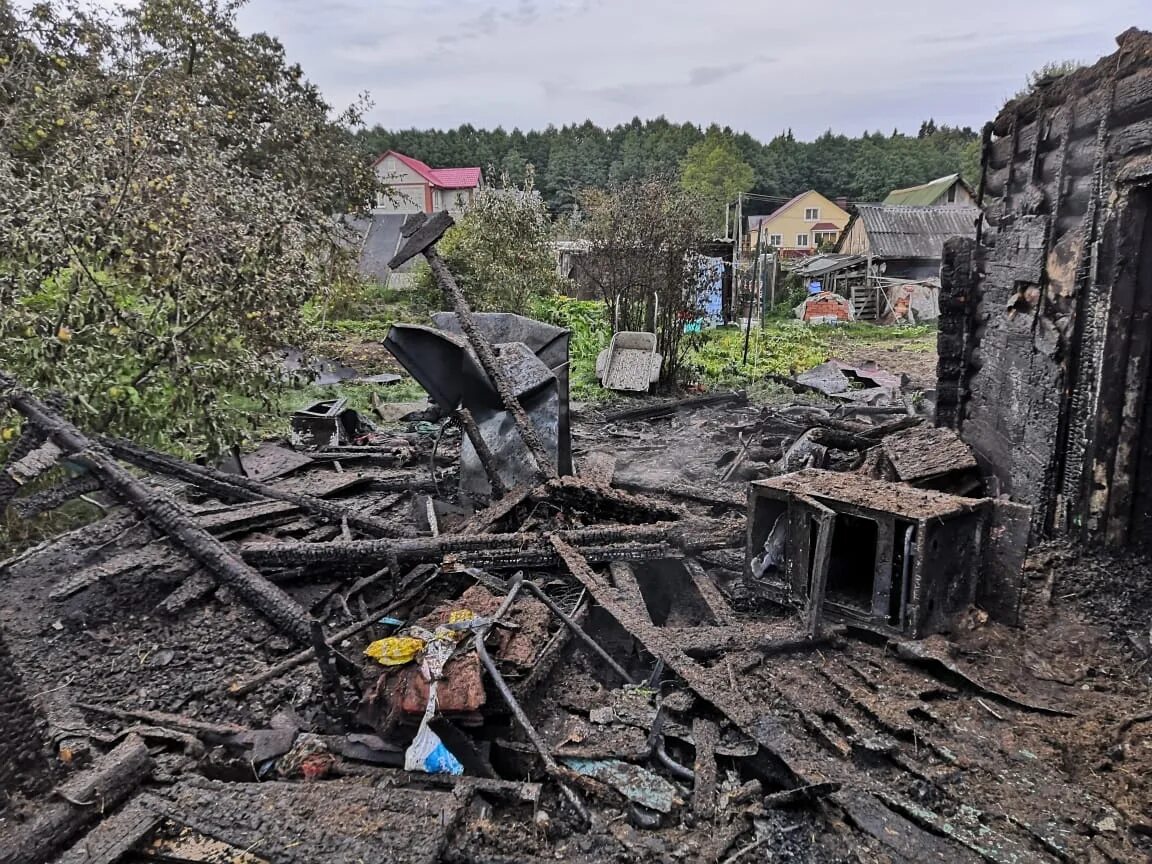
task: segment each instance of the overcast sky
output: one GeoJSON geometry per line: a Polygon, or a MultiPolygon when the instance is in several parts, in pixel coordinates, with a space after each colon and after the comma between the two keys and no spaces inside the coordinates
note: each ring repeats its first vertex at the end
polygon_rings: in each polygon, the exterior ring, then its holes
{"type": "Polygon", "coordinates": [[[1028,72],[1051,60],[1072,59],[1091,62],[1115,49],[1115,36],[1132,25],[1152,30],[1152,0],[793,0],[730,0],[723,2],[676,0],[252,0],[240,14],[243,29],[275,34],[335,106],[342,107],[367,90],[376,104],[368,120],[390,128],[475,126],[530,129],[591,119],[602,125],[665,115],[671,120],[728,125],[766,140],[789,126],[799,138],[809,139],[828,128],[854,135],[868,129],[916,131],[924,118],[978,128],[1021,86],[1028,72]]]}

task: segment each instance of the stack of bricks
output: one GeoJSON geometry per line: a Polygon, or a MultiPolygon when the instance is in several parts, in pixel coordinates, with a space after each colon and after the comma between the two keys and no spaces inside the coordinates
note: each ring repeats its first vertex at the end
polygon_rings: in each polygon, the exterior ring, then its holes
{"type": "Polygon", "coordinates": [[[32,795],[43,791],[49,783],[49,769],[43,742],[44,725],[29,699],[14,665],[13,659],[6,646],[0,632],[0,809],[15,794],[32,795]]]}

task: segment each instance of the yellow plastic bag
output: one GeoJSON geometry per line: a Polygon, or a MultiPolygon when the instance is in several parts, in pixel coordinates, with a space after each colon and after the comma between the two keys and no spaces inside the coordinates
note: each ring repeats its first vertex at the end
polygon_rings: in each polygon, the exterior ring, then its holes
{"type": "Polygon", "coordinates": [[[424,648],[426,643],[424,639],[411,636],[393,636],[372,642],[365,650],[364,654],[377,660],[383,666],[395,666],[404,665],[413,661],[424,648]]]}

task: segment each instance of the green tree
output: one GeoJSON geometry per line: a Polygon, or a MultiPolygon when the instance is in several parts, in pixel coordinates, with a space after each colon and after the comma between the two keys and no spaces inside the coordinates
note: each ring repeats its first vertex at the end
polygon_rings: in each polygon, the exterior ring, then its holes
{"type": "MultiPolygon", "coordinates": [[[[523,184],[517,185],[505,176],[498,188],[490,187],[480,191],[463,215],[438,244],[438,250],[476,311],[503,311],[528,314],[535,299],[556,294],[562,286],[551,245],[553,226],[546,206],[534,187],[534,173],[529,165],[523,184]]],[[[434,308],[443,308],[443,298],[429,268],[422,266],[416,271],[416,284],[421,296],[434,308]]]]}
{"type": "MultiPolygon", "coordinates": [[[[978,135],[970,128],[948,126],[932,119],[923,122],[915,135],[868,132],[854,138],[830,130],[811,142],[798,141],[789,130],[766,143],[724,127],[712,126],[705,130],[691,123],[675,124],[662,117],[644,121],[636,118],[610,129],[586,122],[528,132],[478,129],[468,126],[450,130],[365,130],[359,137],[367,151],[376,154],[393,147],[437,166],[467,164],[508,168],[514,182],[518,180],[514,169],[521,159],[539,168],[539,189],[553,215],[571,214],[582,188],[612,188],[620,183],[677,177],[691,147],[723,141],[754,171],[753,193],[783,200],[813,188],[831,196],[861,200],[882,197],[891,189],[909,186],[959,171],[967,165],[966,154],[978,135]]],[[[701,146],[698,152],[710,152],[711,146],[701,146]]]]}
{"type": "Polygon", "coordinates": [[[641,330],[657,333],[657,349],[662,356],[661,380],[667,385],[675,382],[685,355],[684,320],[697,315],[705,285],[705,264],[697,250],[713,235],[709,203],[671,179],[625,183],[608,190],[588,188],[580,192],[581,221],[577,229],[589,245],[583,272],[598,286],[616,331],[641,330]]]}
{"type": "Polygon", "coordinates": [[[37,390],[58,389],[67,396],[73,417],[87,426],[165,444],[215,447],[242,438],[244,414],[233,406],[232,396],[265,397],[280,380],[270,352],[302,334],[301,307],[352,272],[346,236],[335,214],[360,209],[376,196],[377,184],[350,131],[358,110],[335,116],[297,66],[287,64],[280,44],[265,35],[241,36],[235,24],[235,3],[210,0],[147,0],[113,18],[59,3],[22,8],[0,1],[0,365],[37,390]]]}
{"type": "Polygon", "coordinates": [[[962,160],[960,168],[960,175],[971,184],[974,190],[978,186],[981,176],[981,163],[982,159],[981,144],[979,138],[965,144],[962,150],[962,160]]]}
{"type": "Polygon", "coordinates": [[[500,162],[500,177],[508,179],[513,186],[524,184],[528,164],[519,150],[513,148],[506,152],[500,162]]]}
{"type": "Polygon", "coordinates": [[[681,165],[681,183],[685,191],[699,198],[707,208],[708,218],[714,231],[723,226],[723,215],[725,207],[736,199],[739,194],[750,191],[756,180],[754,168],[742,159],[739,151],[729,135],[716,132],[690,148],[681,165]]]}

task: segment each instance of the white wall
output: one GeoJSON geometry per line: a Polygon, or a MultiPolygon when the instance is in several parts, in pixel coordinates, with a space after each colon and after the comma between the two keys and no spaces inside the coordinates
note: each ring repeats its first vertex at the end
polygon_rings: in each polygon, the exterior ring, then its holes
{"type": "Polygon", "coordinates": [[[392,197],[381,195],[378,200],[375,210],[382,213],[406,213],[425,212],[425,190],[427,185],[424,179],[393,156],[389,156],[376,166],[377,177],[391,187],[392,197]]]}
{"type": "Polygon", "coordinates": [[[472,190],[442,189],[433,189],[433,211],[447,210],[453,215],[459,215],[472,199],[472,190]]]}

